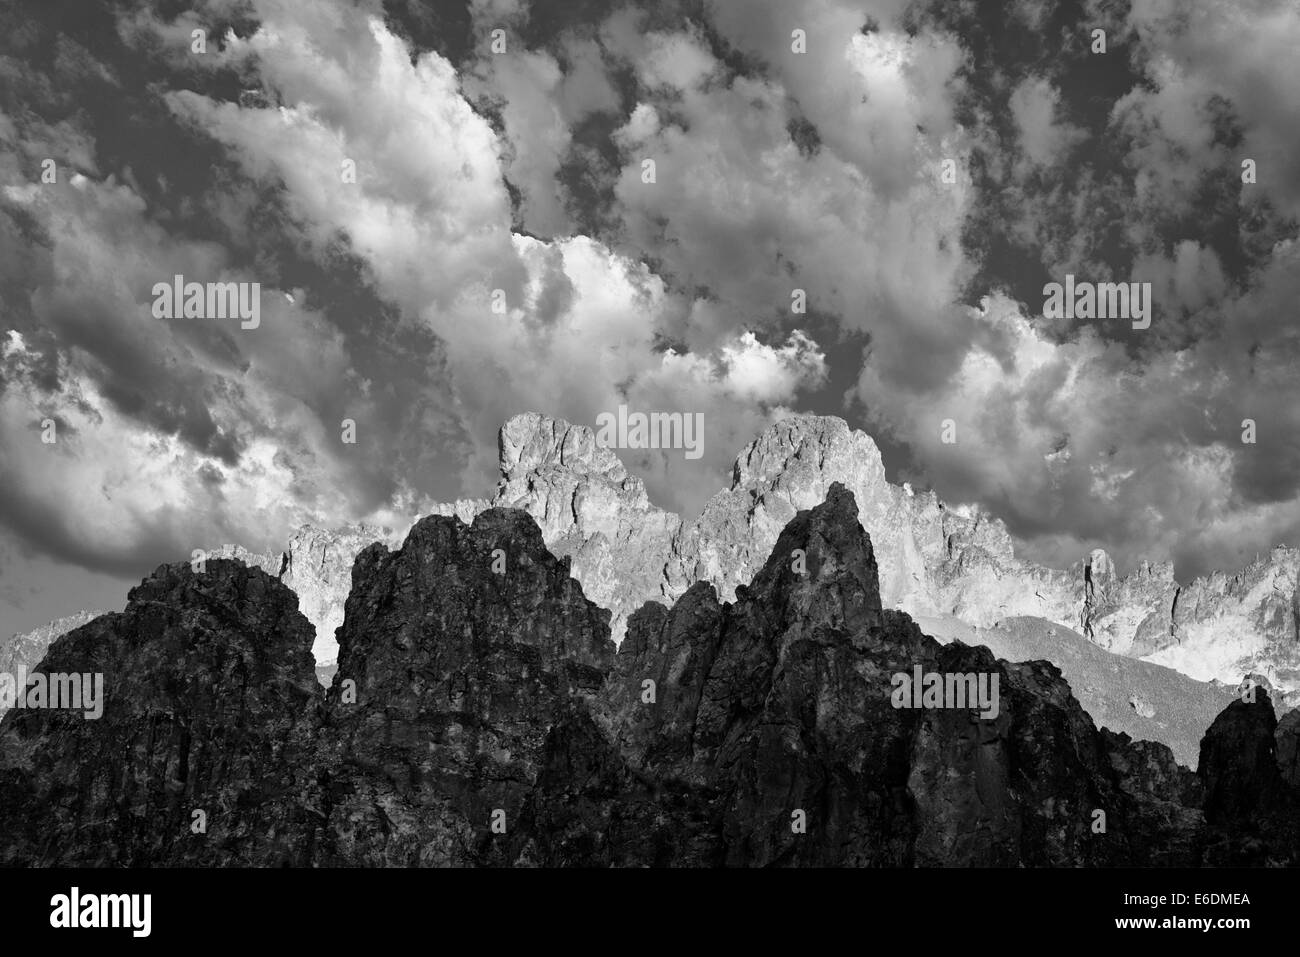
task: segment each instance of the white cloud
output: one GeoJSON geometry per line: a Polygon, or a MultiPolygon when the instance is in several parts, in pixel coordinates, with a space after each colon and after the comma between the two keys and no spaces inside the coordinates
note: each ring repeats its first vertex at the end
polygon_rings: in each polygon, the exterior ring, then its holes
{"type": "MultiPolygon", "coordinates": [[[[406,322],[419,322],[436,333],[443,348],[445,381],[472,449],[462,476],[466,493],[479,494],[490,484],[496,461],[495,429],[506,416],[529,408],[588,422],[629,395],[657,388],[669,360],[661,350],[659,337],[691,307],[644,266],[582,236],[545,243],[509,232],[509,206],[498,163],[519,166],[464,100],[451,67],[433,52],[412,60],[407,48],[380,22],[340,8],[282,11],[243,45],[286,105],[280,110],[250,109],[208,101],[194,94],[173,94],[168,101],[182,114],[229,145],[252,174],[284,180],[287,203],[317,245],[343,234],[367,264],[381,296],[400,307],[406,322]],[[312,42],[324,19],[352,45],[331,51],[312,42]],[[343,156],[356,159],[358,183],[340,184],[337,165],[343,156]],[[492,312],[492,290],[505,291],[506,314],[492,312]],[[346,61],[348,85],[336,83],[346,61]]],[[[787,347],[768,347],[744,339],[728,353],[720,342],[693,350],[690,362],[672,371],[679,386],[696,377],[682,399],[687,408],[710,408],[739,388],[737,403],[778,402],[819,372],[806,356],[815,346],[802,336],[787,347]],[[714,377],[713,362],[742,364],[736,380],[714,377]]],[[[527,54],[492,67],[492,82],[499,86],[514,67],[540,70],[537,95],[550,102],[560,95],[551,60],[527,54]]],[[[510,112],[528,99],[517,85],[505,114],[522,142],[533,136],[526,118],[513,127],[510,112]]],[[[546,157],[524,180],[543,183],[557,154],[547,145],[546,157]]],[[[664,69],[688,68],[692,58],[669,45],[664,69]]],[[[664,485],[667,504],[676,504],[677,489],[664,485]]],[[[536,129],[557,129],[553,112],[536,129]]]]}
{"type": "Polygon", "coordinates": [[[563,117],[559,96],[562,74],[555,60],[547,54],[530,52],[510,52],[481,58],[465,85],[471,97],[480,91],[503,99],[502,117],[509,149],[504,166],[505,175],[523,192],[523,226],[531,232],[546,236],[567,232],[568,218],[563,208],[556,177],[570,141],[569,129],[563,117]]]}
{"type": "Polygon", "coordinates": [[[656,33],[647,37],[647,49],[637,65],[640,79],[648,88],[665,87],[678,92],[695,89],[717,72],[718,65],[711,53],[705,48],[701,39],[693,34],[681,33],[672,34],[656,33]]]}
{"type": "MultiPolygon", "coordinates": [[[[1103,545],[1130,566],[1142,558],[1177,558],[1185,572],[1238,566],[1243,556],[1267,549],[1280,533],[1300,531],[1300,504],[1291,477],[1279,482],[1287,491],[1271,500],[1264,488],[1244,498],[1245,478],[1260,469],[1259,481],[1277,480],[1300,417],[1300,389],[1291,381],[1282,386],[1282,369],[1295,360],[1278,350],[1250,358],[1222,342],[1208,341],[1140,360],[1087,328],[1074,341],[1053,342],[1010,302],[995,296],[983,316],[970,312],[1006,350],[971,349],[953,376],[938,389],[903,391],[884,383],[871,367],[864,369],[857,389],[872,422],[908,443],[933,484],[951,501],[976,500],[992,506],[1027,540],[1028,554],[1062,567],[1094,546],[1103,545]],[[1242,445],[1240,421],[1256,416],[1272,447],[1242,445]],[[941,442],[941,423],[950,417],[956,424],[956,444],[941,442]],[[1246,377],[1232,365],[1254,361],[1259,374],[1246,377]]],[[[1258,315],[1265,302],[1241,303],[1242,317],[1258,315]]]]}
{"type": "Polygon", "coordinates": [[[1148,74],[1155,88],[1136,90],[1117,105],[1115,115],[1148,128],[1138,158],[1149,175],[1167,184],[1160,198],[1185,205],[1188,199],[1177,195],[1177,188],[1195,169],[1223,169],[1224,175],[1240,175],[1240,158],[1255,158],[1261,172],[1257,186],[1286,216],[1300,217],[1300,124],[1295,123],[1295,102],[1300,89],[1300,60],[1293,54],[1300,44],[1300,7],[1271,0],[1222,0],[1188,6],[1173,0],[1134,0],[1128,21],[1148,51],[1148,74]],[[1241,126],[1242,142],[1235,149],[1209,148],[1215,117],[1210,98],[1223,98],[1241,126]]]}
{"type": "Polygon", "coordinates": [[[1018,85],[1010,97],[1010,107],[1019,132],[1021,147],[1030,162],[1039,165],[1051,165],[1059,162],[1067,150],[1084,136],[1083,131],[1061,122],[1058,117],[1060,94],[1045,77],[1029,77],[1018,85]]]}

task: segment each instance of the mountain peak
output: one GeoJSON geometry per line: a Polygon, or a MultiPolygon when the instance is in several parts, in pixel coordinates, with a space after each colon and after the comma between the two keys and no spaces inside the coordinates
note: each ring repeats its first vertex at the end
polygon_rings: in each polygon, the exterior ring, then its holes
{"type": "Polygon", "coordinates": [[[828,626],[859,633],[881,626],[882,612],[877,566],[870,538],[858,520],[858,510],[853,494],[838,482],[831,485],[825,501],[809,510],[798,512],[781,533],[768,560],[745,593],[764,595],[782,610],[775,618],[791,618],[791,607],[799,608],[799,620],[819,620],[828,626]]]}
{"type": "Polygon", "coordinates": [[[878,447],[867,433],[852,429],[845,420],[837,417],[811,414],[799,414],[784,418],[769,426],[740,452],[734,462],[731,489],[754,487],[788,475],[793,476],[804,470],[808,475],[829,470],[834,471],[838,457],[851,458],[857,465],[884,481],[884,467],[878,447]]]}
{"type": "Polygon", "coordinates": [[[507,420],[498,432],[499,465],[503,483],[517,476],[548,467],[562,468],[588,475],[599,475],[612,482],[622,482],[627,476],[626,469],[615,453],[597,443],[595,432],[590,428],[533,412],[516,415],[507,420]]]}

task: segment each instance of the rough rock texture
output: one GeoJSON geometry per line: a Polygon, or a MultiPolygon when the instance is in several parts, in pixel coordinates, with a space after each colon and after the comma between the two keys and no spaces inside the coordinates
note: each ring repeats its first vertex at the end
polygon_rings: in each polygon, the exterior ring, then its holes
{"type": "Polygon", "coordinates": [[[917,621],[924,631],[942,641],[959,640],[970,645],[986,645],[996,656],[1010,661],[1049,660],[1059,668],[1077,699],[1098,726],[1125,733],[1134,738],[1168,744],[1179,762],[1190,769],[1196,767],[1202,734],[1222,709],[1238,695],[1235,687],[1194,680],[1172,669],[1105,651],[1073,630],[1042,619],[1013,617],[985,628],[973,627],[951,617],[918,616],[917,621]]]}
{"type": "MultiPolygon", "coordinates": [[[[9,639],[0,639],[0,673],[12,675],[17,674],[19,668],[30,670],[35,668],[44,656],[51,643],[58,637],[95,619],[102,613],[82,611],[66,617],[58,619],[30,632],[19,634],[15,633],[9,639]]],[[[0,702],[0,718],[8,709],[0,702]]]]}
{"type": "Polygon", "coordinates": [[[881,609],[872,545],[857,522],[853,496],[834,485],[824,506],[795,515],[751,586],[738,588],[735,604],[719,604],[710,585],[697,585],[669,611],[649,605],[632,618],[611,685],[604,725],[616,729],[620,747],[638,773],[691,788],[661,843],[693,827],[722,838],[690,840],[675,861],[694,864],[913,865],[1096,865],[1141,859],[1162,863],[1188,860],[1198,813],[1177,803],[1187,775],[1159,745],[1161,778],[1142,777],[1144,789],[1136,792],[1112,767],[1111,748],[1133,768],[1143,764],[1121,741],[1098,734],[1052,665],[1040,661],[1015,666],[995,660],[988,650],[928,639],[905,614],[881,609]],[[995,719],[979,720],[967,709],[909,710],[891,705],[891,676],[920,665],[925,671],[998,674],[1002,707],[995,719]],[[1143,825],[1097,836],[1090,828],[1092,810],[1100,809],[1143,825]],[[650,707],[642,699],[645,678],[657,680],[658,701],[650,707]],[[793,833],[790,816],[799,809],[807,814],[807,834],[793,833]],[[806,553],[807,575],[796,573],[796,548],[806,553]]]}
{"type": "Polygon", "coordinates": [[[1205,788],[1204,810],[1208,821],[1212,823],[1244,819],[1271,810],[1279,801],[1283,787],[1276,756],[1276,720],[1267,693],[1260,689],[1253,704],[1236,699],[1214,720],[1202,743],[1198,772],[1205,788]]]}
{"type": "MultiPolygon", "coordinates": [[[[362,549],[375,542],[391,540],[391,531],[374,526],[359,525],[333,530],[324,530],[311,526],[302,527],[293,536],[286,551],[287,565],[281,580],[297,594],[301,611],[313,625],[316,633],[312,651],[318,665],[326,668],[334,663],[339,653],[335,630],[343,623],[343,608],[351,586],[351,571],[356,558],[362,549]]],[[[279,574],[279,564],[271,574],[279,574]]]]}
{"type": "Polygon", "coordinates": [[[328,758],[334,842],[329,862],[379,866],[524,864],[537,856],[528,839],[527,802],[542,769],[547,732],[570,712],[575,697],[597,691],[616,651],[608,636],[608,612],[587,601],[564,560],[556,560],[546,549],[536,524],[521,511],[487,510],[468,527],[455,518],[428,517],[415,526],[398,552],[373,544],[358,556],[340,638],[339,678],[329,692],[328,758]],[[504,812],[505,834],[497,841],[488,827],[495,810],[504,812]],[[345,687],[355,681],[356,703],[346,701],[345,687]]]}
{"type": "Polygon", "coordinates": [[[1286,714],[1278,721],[1276,733],[1277,745],[1277,759],[1281,776],[1288,785],[1300,788],[1300,710],[1295,710],[1286,714]]]}
{"type": "Polygon", "coordinates": [[[523,509],[535,520],[548,547],[554,554],[571,559],[573,573],[590,599],[612,612],[614,642],[622,640],[627,616],[649,598],[675,599],[690,583],[679,576],[668,582],[665,569],[682,526],[679,517],[652,506],[640,479],[628,474],[615,453],[596,444],[593,430],[532,413],[512,417],[499,432],[500,481],[492,502],[495,507],[523,509]]]}
{"type": "Polygon", "coordinates": [[[1277,760],[1278,726],[1267,690],[1256,688],[1254,702],[1237,700],[1221,713],[1207,732],[1202,745],[1198,774],[1204,789],[1203,812],[1213,828],[1206,836],[1202,857],[1205,864],[1220,866],[1295,866],[1300,855],[1300,792],[1285,778],[1277,760]]]}
{"type": "Polygon", "coordinates": [[[711,583],[724,601],[733,599],[737,586],[749,582],[768,556],[783,526],[799,511],[819,504],[834,481],[845,485],[859,502],[862,520],[877,546],[883,604],[915,613],[937,613],[941,608],[931,570],[943,562],[954,534],[988,554],[1010,558],[1010,539],[998,525],[945,510],[933,495],[918,495],[887,482],[878,449],[870,438],[835,417],[801,416],[787,419],[769,428],[737,456],[730,487],[711,498],[698,518],[687,522],[650,504],[640,480],[627,474],[613,451],[599,447],[591,429],[531,413],[512,418],[500,432],[502,479],[493,503],[526,510],[538,521],[549,547],[574,557],[574,572],[597,602],[612,610],[615,641],[620,640],[627,616],[646,600],[673,601],[698,581],[711,583]]]}
{"type": "Polygon", "coordinates": [[[397,551],[373,544],[357,557],[340,637],[339,679],[327,693],[313,679],[310,628],[287,587],[259,569],[214,559],[201,574],[184,565],[163,567],[131,593],[126,612],[101,617],[54,642],[43,666],[48,671],[104,671],[110,694],[101,721],[55,711],[13,711],[0,722],[0,863],[193,864],[690,866],[915,865],[1081,866],[1297,862],[1295,794],[1275,760],[1277,726],[1267,692],[1224,709],[1204,737],[1198,776],[1177,765],[1167,747],[1095,728],[1055,666],[1041,660],[1009,665],[982,647],[934,641],[904,613],[883,608],[874,552],[849,491],[835,484],[822,505],[794,514],[754,579],[726,603],[709,583],[696,584],[672,607],[650,602],[631,616],[626,640],[615,655],[605,611],[589,601],[527,514],[489,509],[468,526],[454,517],[427,517],[397,551]],[[891,676],[927,672],[998,676],[998,713],[982,719],[970,707],[896,708],[891,676]],[[192,834],[190,811],[208,809],[208,834],[192,834]]]}
{"type": "Polygon", "coordinates": [[[1300,690],[1300,593],[1296,590],[1300,569],[1300,549],[1278,546],[1234,575],[1216,572],[1191,582],[1178,593],[1171,627],[1173,640],[1146,658],[1204,680],[1212,677],[1231,683],[1247,672],[1262,672],[1277,688],[1290,692],[1300,690]]]}
{"type": "Polygon", "coordinates": [[[162,567],[130,592],[125,612],[104,615],[56,639],[39,667],[44,674],[102,674],[105,703],[100,719],[87,719],[81,711],[12,709],[0,723],[0,864],[93,866],[305,864],[315,857],[315,834],[323,819],[312,754],[320,702],[310,653],[311,627],[298,611],[294,594],[260,570],[232,561],[211,559],[202,575],[192,572],[188,562],[162,567]],[[206,812],[206,834],[193,834],[196,809],[206,812]]]}
{"type": "Polygon", "coordinates": [[[378,541],[392,542],[393,534],[390,529],[362,524],[327,530],[308,525],[297,530],[283,552],[273,554],[251,552],[238,545],[225,544],[207,551],[208,557],[234,559],[260,568],[293,590],[298,597],[300,610],[314,626],[313,655],[320,669],[332,669],[337,659],[338,645],[335,634],[343,619],[343,610],[351,585],[351,570],[357,555],[367,546],[378,541]]]}
{"type": "MultiPolygon", "coordinates": [[[[254,552],[236,544],[224,544],[213,548],[199,550],[204,559],[221,559],[238,561],[251,568],[256,567],[273,576],[277,576],[282,557],[278,554],[254,552]]],[[[190,559],[192,566],[199,556],[192,554],[190,559]]]]}

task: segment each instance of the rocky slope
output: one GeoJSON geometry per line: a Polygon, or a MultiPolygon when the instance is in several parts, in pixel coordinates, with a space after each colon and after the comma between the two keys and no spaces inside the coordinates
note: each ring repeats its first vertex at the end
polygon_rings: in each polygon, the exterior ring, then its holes
{"type": "Polygon", "coordinates": [[[1275,734],[1277,745],[1277,759],[1281,776],[1291,786],[1300,787],[1300,710],[1292,710],[1279,720],[1275,734]]]}
{"type": "Polygon", "coordinates": [[[1048,660],[1058,667],[1077,699],[1098,726],[1125,733],[1135,739],[1161,742],[1169,746],[1179,763],[1190,768],[1196,767],[1202,735],[1219,712],[1238,695],[1235,687],[1196,681],[1170,668],[1108,652],[1072,630],[1040,618],[1010,617],[985,628],[969,626],[955,618],[920,616],[916,620],[925,632],[943,642],[959,640],[969,645],[986,645],[995,656],[1011,661],[1048,660]]]}
{"type": "Polygon", "coordinates": [[[299,529],[291,539],[285,553],[287,564],[281,580],[297,594],[300,610],[315,627],[315,639],[312,652],[319,667],[328,667],[336,662],[338,652],[336,629],[343,623],[343,610],[351,585],[351,569],[358,553],[372,543],[391,540],[391,531],[374,526],[360,525],[327,531],[309,525],[299,529]]]}
{"type": "Polygon", "coordinates": [[[187,563],[162,568],[132,592],[125,612],[98,618],[54,642],[44,669],[104,672],[109,690],[102,720],[56,711],[14,711],[0,721],[0,863],[657,866],[1262,864],[1296,862],[1295,792],[1277,758],[1277,723],[1266,691],[1222,711],[1201,743],[1199,775],[1178,767],[1167,747],[1096,729],[1053,664],[999,662],[986,648],[929,639],[905,613],[883,608],[875,552],[847,489],[832,485],[823,504],[792,516],[765,562],[729,603],[709,583],[694,584],[672,607],[650,602],[630,616],[626,639],[615,653],[606,612],[591,601],[524,512],[489,509],[467,526],[456,517],[426,517],[395,552],[377,543],[357,556],[340,636],[339,679],[327,693],[313,680],[310,627],[291,590],[260,569],[216,559],[198,574],[187,563]],[[930,672],[998,677],[998,708],[985,718],[966,707],[895,708],[892,675],[930,672]],[[206,834],[191,826],[197,809],[208,811],[206,834]]]}
{"type": "MultiPolygon", "coordinates": [[[[627,474],[612,451],[597,446],[591,429],[528,413],[511,419],[500,433],[502,477],[493,504],[524,509],[537,520],[550,547],[573,558],[576,578],[593,583],[592,598],[613,611],[616,639],[627,616],[647,599],[672,601],[698,580],[711,583],[725,601],[761,567],[785,524],[799,511],[819,504],[836,481],[853,493],[878,554],[883,604],[915,614],[951,614],[972,624],[986,625],[1011,614],[1041,614],[1071,603],[1068,574],[1024,567],[1015,562],[1009,537],[1001,525],[974,510],[949,510],[931,493],[920,494],[888,482],[878,448],[870,437],[834,417],[796,416],[773,425],[737,455],[729,488],[714,495],[697,518],[687,522],[650,504],[640,480],[627,474]]],[[[1072,608],[1075,619],[1082,602],[1081,590],[1072,608]]]]}

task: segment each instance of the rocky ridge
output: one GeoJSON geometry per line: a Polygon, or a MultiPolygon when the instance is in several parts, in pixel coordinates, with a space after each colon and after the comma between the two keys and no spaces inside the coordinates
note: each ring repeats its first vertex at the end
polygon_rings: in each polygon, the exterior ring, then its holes
{"type": "Polygon", "coordinates": [[[13,635],[7,640],[0,640],[0,672],[15,674],[19,667],[30,668],[39,663],[51,643],[58,637],[99,617],[103,613],[96,611],[82,611],[53,621],[44,626],[26,633],[13,635]]]}
{"type": "MultiPolygon", "coordinates": [[[[1224,707],[1238,696],[1238,687],[1196,681],[1170,668],[1108,652],[1070,629],[1040,618],[1010,617],[986,628],[970,627],[956,619],[918,616],[917,622],[924,632],[942,642],[955,641],[988,647],[996,657],[1012,661],[1049,660],[1060,670],[1075,696],[1097,725],[1128,734],[1131,738],[1168,744],[1180,765],[1195,768],[1204,731],[1224,707]]],[[[1280,706],[1279,697],[1261,676],[1257,680],[1280,706]]]]}
{"type": "Polygon", "coordinates": [[[1223,709],[1202,740],[1197,775],[1178,766],[1167,747],[1096,729],[1053,664],[998,661],[987,648],[934,641],[904,613],[883,607],[875,551],[849,490],[833,484],[824,503],[793,515],[752,580],[725,602],[709,582],[697,583],[670,606],[651,601],[633,613],[618,651],[608,636],[609,612],[595,605],[523,511],[487,509],[470,524],[436,515],[417,522],[398,551],[371,544],[357,557],[340,636],[339,679],[327,692],[314,681],[311,628],[291,590],[261,569],[226,559],[163,566],[131,592],[125,612],[102,616],[53,642],[42,670],[104,673],[108,690],[102,719],[49,710],[13,710],[0,721],[0,865],[176,865],[181,864],[675,866],[1086,866],[1219,863],[1286,864],[1297,860],[1296,791],[1278,757],[1294,754],[1294,727],[1281,739],[1267,691],[1223,709]],[[999,678],[998,713],[983,720],[968,708],[898,708],[891,699],[892,675],[916,669],[999,678]]]}
{"type": "MultiPolygon", "coordinates": [[[[573,573],[593,601],[612,612],[612,640],[621,642],[629,615],[648,599],[670,604],[700,580],[712,584],[725,602],[750,580],[793,514],[821,502],[831,484],[840,482],[853,493],[878,555],[883,603],[930,623],[946,621],[977,629],[995,646],[1006,621],[1044,621],[1036,645],[1044,647],[1071,630],[1105,651],[1167,667],[1197,680],[1166,700],[1202,701],[1193,719],[1174,718],[1142,676],[1157,673],[1098,661],[1078,690],[1085,707],[1114,729],[1170,743],[1184,762],[1191,764],[1206,709],[1227,696],[1246,672],[1263,676],[1284,708],[1300,699],[1297,594],[1298,550],[1280,548],[1232,576],[1217,573],[1180,587],[1169,564],[1143,564],[1130,576],[1119,576],[1106,553],[1097,549],[1070,570],[1051,570],[1017,559],[1004,525],[975,508],[948,508],[934,494],[888,483],[878,448],[870,437],[834,417],[797,415],[769,427],[736,457],[731,482],[691,522],[653,506],[640,479],[629,473],[613,451],[597,445],[592,429],[529,412],[509,419],[499,433],[500,480],[493,498],[436,506],[434,513],[468,519],[490,507],[521,508],[535,519],[552,554],[571,559],[573,573]],[[1119,687],[1093,680],[1097,673],[1118,669],[1135,678],[1119,687]]],[[[371,541],[397,542],[393,531],[360,525],[331,530],[304,527],[291,539],[284,581],[299,594],[302,610],[317,630],[314,651],[323,682],[332,674],[352,561],[371,541]]],[[[278,575],[282,556],[262,556],[226,545],[211,554],[239,557],[278,575]]]]}

